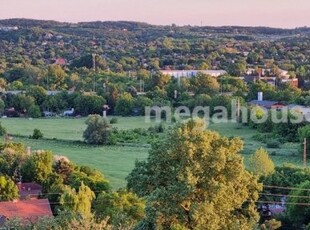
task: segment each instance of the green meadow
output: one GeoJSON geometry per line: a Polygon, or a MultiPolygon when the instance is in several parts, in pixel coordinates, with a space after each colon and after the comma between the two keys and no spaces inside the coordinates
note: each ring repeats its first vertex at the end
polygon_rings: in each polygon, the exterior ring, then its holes
{"type": "MultiPolygon", "coordinates": [[[[38,119],[12,118],[0,119],[2,125],[7,129],[9,134],[13,136],[12,141],[21,142],[28,146],[33,150],[44,149],[51,150],[54,154],[65,156],[75,163],[93,167],[101,171],[110,181],[114,189],[126,186],[125,178],[133,168],[136,160],[143,160],[147,158],[149,148],[144,145],[135,145],[119,144],[115,146],[90,146],[83,143],[83,132],[86,127],[85,122],[86,118],[60,118],[38,119]],[[35,128],[40,129],[44,135],[44,139],[34,140],[29,138],[35,128]]],[[[240,137],[245,143],[243,153],[246,165],[251,153],[261,147],[266,148],[265,144],[253,139],[253,135],[255,135],[256,131],[245,126],[230,122],[210,124],[208,128],[228,137],[240,137]]],[[[302,165],[302,158],[299,152],[299,145],[295,143],[286,143],[277,149],[267,149],[276,165],[281,165],[285,163],[293,163],[298,165],[302,165]]],[[[146,123],[143,117],[117,117],[118,123],[112,126],[121,129],[148,128],[156,123],[146,123]]]]}

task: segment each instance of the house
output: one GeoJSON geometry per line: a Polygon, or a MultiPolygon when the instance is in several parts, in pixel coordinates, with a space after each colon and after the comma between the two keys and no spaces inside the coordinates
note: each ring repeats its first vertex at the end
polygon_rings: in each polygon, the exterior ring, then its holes
{"type": "Polygon", "coordinates": [[[74,108],[71,108],[71,110],[68,110],[64,111],[63,116],[73,116],[74,114],[74,108]]]}
{"type": "Polygon", "coordinates": [[[285,106],[284,104],[280,102],[274,101],[264,100],[266,101],[260,100],[253,100],[248,103],[253,106],[257,106],[267,109],[281,109],[285,106]]]}
{"type": "Polygon", "coordinates": [[[62,66],[67,64],[67,61],[63,58],[57,58],[55,62],[54,63],[54,64],[59,65],[61,65],[62,66]]]}
{"type": "Polygon", "coordinates": [[[282,79],[281,78],[280,83],[287,83],[291,84],[296,87],[298,87],[299,82],[298,79],[299,78],[293,78],[291,79],[282,79]]]}
{"type": "Polygon", "coordinates": [[[171,76],[175,78],[183,77],[187,77],[187,78],[195,76],[199,73],[201,73],[209,75],[213,77],[219,77],[219,76],[227,74],[228,73],[224,70],[160,70],[160,71],[162,74],[171,76]]]}
{"type": "Polygon", "coordinates": [[[263,100],[263,92],[258,92],[257,96],[257,100],[253,100],[249,102],[249,105],[252,106],[258,106],[265,109],[282,109],[285,105],[283,103],[275,101],[263,100]]]}
{"type": "Polygon", "coordinates": [[[24,200],[12,201],[0,202],[0,224],[7,220],[15,218],[19,218],[23,220],[21,221],[26,221],[35,222],[40,218],[48,216],[48,217],[52,217],[53,216],[49,201],[48,199],[35,199],[33,200],[24,200]]]}
{"type": "Polygon", "coordinates": [[[42,194],[42,186],[36,183],[17,183],[17,188],[18,186],[20,198],[21,200],[30,198],[31,199],[35,198],[38,199],[40,194],[42,194]]]}

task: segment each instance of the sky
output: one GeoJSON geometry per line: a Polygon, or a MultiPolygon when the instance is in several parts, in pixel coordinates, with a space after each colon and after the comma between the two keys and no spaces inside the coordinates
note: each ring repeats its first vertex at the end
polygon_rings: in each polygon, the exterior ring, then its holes
{"type": "Polygon", "coordinates": [[[310,26],[310,0],[51,0],[0,0],[0,19],[17,18],[45,19],[66,22],[97,21],[116,21],[120,20],[146,22],[151,24],[162,25],[170,25],[173,23],[177,25],[191,25],[216,26],[229,25],[252,26],[263,26],[287,28],[292,28],[306,26],[310,26]]]}

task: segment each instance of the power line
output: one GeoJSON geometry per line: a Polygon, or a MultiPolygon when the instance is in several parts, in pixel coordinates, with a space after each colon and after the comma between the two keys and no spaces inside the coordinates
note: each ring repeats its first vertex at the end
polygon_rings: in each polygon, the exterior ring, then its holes
{"type": "MultiPolygon", "coordinates": [[[[66,193],[64,192],[55,192],[53,193],[36,193],[30,194],[32,193],[28,193],[24,195],[21,196],[36,196],[51,195],[61,195],[66,193]]],[[[92,192],[96,193],[105,192],[106,192],[105,190],[95,191],[92,190],[92,192]]],[[[78,192],[78,190],[75,191],[78,192]]]]}
{"type": "Polygon", "coordinates": [[[278,194],[264,193],[258,193],[261,195],[268,196],[281,197],[285,197],[300,198],[306,198],[310,199],[310,196],[306,196],[292,195],[278,194]]]}
{"type": "Polygon", "coordinates": [[[306,191],[310,191],[310,189],[306,189],[295,187],[287,187],[275,186],[267,185],[263,185],[263,187],[268,188],[274,188],[288,190],[299,190],[306,191]]]}
{"type": "MultiPolygon", "coordinates": [[[[285,202],[284,205],[295,205],[306,206],[310,206],[310,203],[305,203],[289,202],[285,202]]],[[[272,201],[256,201],[256,203],[271,204],[282,204],[280,205],[284,204],[282,202],[272,201]]]]}

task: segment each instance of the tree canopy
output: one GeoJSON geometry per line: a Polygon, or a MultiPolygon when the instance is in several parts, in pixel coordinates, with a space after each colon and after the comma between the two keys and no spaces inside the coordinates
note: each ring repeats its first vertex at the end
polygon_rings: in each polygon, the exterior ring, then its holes
{"type": "Polygon", "coordinates": [[[229,139],[221,136],[217,133],[203,129],[203,122],[191,120],[186,123],[180,125],[171,132],[166,140],[153,146],[146,162],[137,162],[135,167],[128,177],[128,188],[140,195],[147,197],[146,212],[146,219],[140,224],[140,229],[204,229],[207,225],[209,229],[251,229],[258,219],[258,214],[255,209],[255,202],[258,198],[258,193],[261,189],[261,185],[257,182],[257,178],[245,170],[242,158],[239,154],[243,145],[241,139],[229,139]]]}

